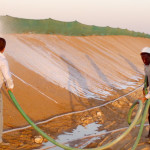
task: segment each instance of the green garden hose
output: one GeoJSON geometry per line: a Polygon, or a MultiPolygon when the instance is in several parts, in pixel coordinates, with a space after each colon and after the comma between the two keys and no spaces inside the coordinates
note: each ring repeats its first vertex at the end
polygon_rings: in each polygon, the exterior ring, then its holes
{"type": "Polygon", "coordinates": [[[139,142],[143,131],[144,125],[148,111],[148,109],[150,105],[150,99],[148,99],[145,104],[143,115],[142,114],[142,119],[139,132],[135,142],[132,148],[132,150],[136,150],[135,149],[137,146],[139,142]]]}
{"type": "MultiPolygon", "coordinates": [[[[69,147],[59,143],[45,133],[38,127],[36,126],[32,120],[28,117],[19,104],[11,91],[9,90],[8,92],[12,100],[19,111],[29,124],[40,134],[49,141],[57,146],[58,146],[66,150],[81,150],[83,149],[69,147]]],[[[107,144],[106,144],[103,146],[97,148],[85,149],[83,150],[102,150],[108,148],[112,146],[124,138],[131,130],[136,124],[139,119],[140,116],[142,112],[143,105],[141,101],[139,100],[138,100],[134,102],[133,106],[136,106],[134,105],[139,104],[138,110],[136,115],[133,121],[130,125],[129,128],[116,139],[113,141],[107,144]]]]}
{"type": "MultiPolygon", "coordinates": [[[[132,150],[135,150],[139,142],[143,131],[144,125],[148,111],[148,110],[150,106],[150,99],[148,99],[145,103],[144,110],[143,108],[143,113],[140,120],[141,122],[141,123],[138,135],[134,144],[132,148],[132,150]]],[[[147,88],[147,84],[148,78],[149,77],[145,76],[144,87],[145,94],[147,94],[148,93],[147,88]]],[[[129,118],[131,118],[131,114],[134,107],[133,105],[132,105],[129,111],[128,116],[128,123],[130,124],[131,123],[131,119],[129,118]]]]}

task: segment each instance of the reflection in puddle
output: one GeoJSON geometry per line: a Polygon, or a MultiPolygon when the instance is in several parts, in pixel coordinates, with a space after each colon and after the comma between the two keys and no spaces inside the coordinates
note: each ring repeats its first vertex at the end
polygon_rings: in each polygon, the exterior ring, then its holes
{"type": "MultiPolygon", "coordinates": [[[[101,133],[101,134],[106,133],[106,130],[101,131],[97,131],[100,129],[98,128],[102,126],[101,124],[98,124],[94,122],[95,123],[88,124],[88,125],[84,127],[80,125],[76,126],[78,127],[69,132],[65,132],[57,137],[57,142],[62,143],[68,143],[64,145],[66,145],[72,147],[78,147],[83,148],[92,142],[93,142],[98,139],[100,139],[100,137],[94,137],[90,139],[85,137],[87,137],[93,135],[97,135],[101,133]]],[[[52,143],[48,142],[46,144],[45,142],[41,148],[43,150],[53,149],[54,150],[63,150],[63,149],[58,147],[54,147],[54,145],[52,143]]]]}

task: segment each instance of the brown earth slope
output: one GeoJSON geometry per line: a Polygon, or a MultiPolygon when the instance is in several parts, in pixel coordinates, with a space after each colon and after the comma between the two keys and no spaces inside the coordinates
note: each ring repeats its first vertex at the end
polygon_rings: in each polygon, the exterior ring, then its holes
{"type": "MultiPolygon", "coordinates": [[[[85,110],[89,108],[103,104],[125,94],[141,85],[143,81],[143,65],[140,56],[140,51],[143,47],[150,46],[150,39],[136,37],[122,36],[94,36],[76,37],[72,36],[50,35],[17,34],[15,35],[3,35],[7,41],[7,45],[5,54],[9,62],[11,72],[13,73],[13,78],[15,86],[14,91],[14,95],[23,109],[34,122],[45,120],[54,116],[79,110],[85,110]]],[[[18,127],[27,125],[26,122],[16,109],[10,99],[4,87],[3,86],[4,110],[4,129],[7,130],[18,127]]],[[[120,106],[114,106],[114,108],[108,106],[100,110],[105,112],[103,116],[109,117],[109,111],[111,116],[115,121],[115,116],[111,113],[117,113],[125,106],[124,102],[128,104],[126,110],[121,113],[123,120],[120,124],[120,126],[116,125],[112,125],[112,129],[116,129],[122,127],[126,122],[125,118],[128,109],[135,98],[134,96],[131,97],[127,97],[120,106]]],[[[103,120],[104,125],[110,122],[109,118],[103,120]]],[[[141,96],[140,92],[139,96],[141,96]]]]}

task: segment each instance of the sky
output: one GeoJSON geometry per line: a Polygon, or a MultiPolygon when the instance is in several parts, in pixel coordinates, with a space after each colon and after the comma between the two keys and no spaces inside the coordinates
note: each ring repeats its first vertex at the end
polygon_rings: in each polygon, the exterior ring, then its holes
{"type": "Polygon", "coordinates": [[[15,17],[33,19],[43,19],[50,18],[61,21],[65,21],[67,22],[76,20],[84,24],[90,25],[103,26],[108,26],[117,28],[117,27],[125,29],[134,30],[132,31],[142,32],[150,34],[150,0],[0,0],[0,16],[7,15],[9,15],[15,17]]]}

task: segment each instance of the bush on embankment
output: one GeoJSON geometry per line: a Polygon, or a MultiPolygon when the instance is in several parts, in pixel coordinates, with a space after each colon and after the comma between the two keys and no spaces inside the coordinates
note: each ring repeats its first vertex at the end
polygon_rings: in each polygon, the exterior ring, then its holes
{"type": "Polygon", "coordinates": [[[143,37],[150,38],[150,35],[148,34],[132,31],[125,29],[106,27],[100,27],[92,25],[88,25],[82,24],[76,21],[70,22],[64,22],[51,19],[36,20],[32,19],[27,19],[17,18],[9,16],[0,16],[1,27],[2,29],[0,30],[4,32],[2,33],[27,33],[46,34],[57,34],[73,36],[79,36],[98,35],[126,35],[138,37],[143,37]]]}

